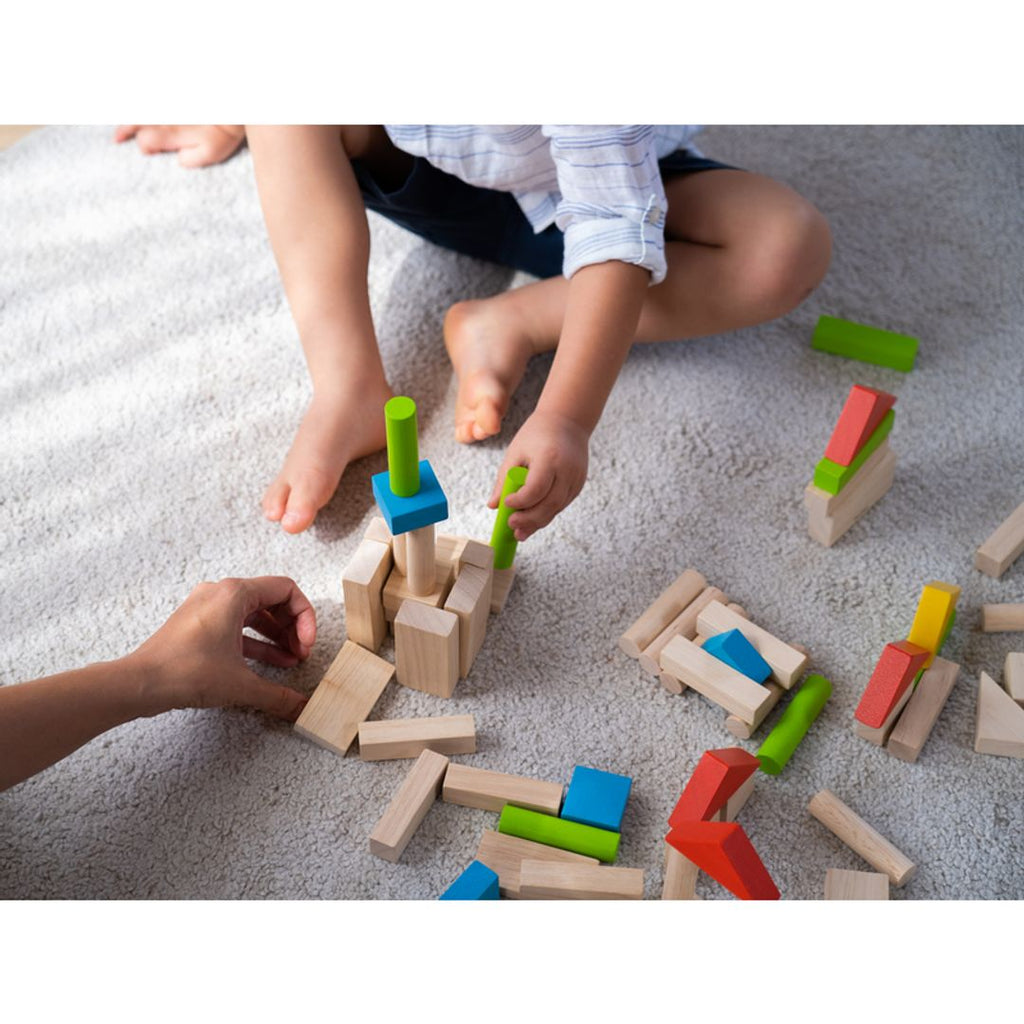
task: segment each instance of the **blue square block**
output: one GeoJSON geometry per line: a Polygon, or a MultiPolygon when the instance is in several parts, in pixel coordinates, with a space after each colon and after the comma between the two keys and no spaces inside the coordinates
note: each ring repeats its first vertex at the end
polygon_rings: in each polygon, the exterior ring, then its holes
{"type": "Polygon", "coordinates": [[[398,497],[391,491],[388,470],[372,476],[373,492],[379,508],[393,536],[448,519],[447,499],[428,460],[420,460],[420,490],[416,495],[409,497],[398,497]]]}
{"type": "Polygon", "coordinates": [[[474,860],[465,870],[438,899],[443,900],[499,900],[499,875],[480,861],[474,860]]]}
{"type": "Polygon", "coordinates": [[[709,638],[703,645],[703,649],[749,678],[759,683],[764,683],[771,674],[771,667],[739,629],[735,628],[709,638]]]}
{"type": "Polygon", "coordinates": [[[582,766],[575,766],[559,817],[565,819],[615,832],[621,832],[621,824],[632,782],[630,777],[582,766]]]}

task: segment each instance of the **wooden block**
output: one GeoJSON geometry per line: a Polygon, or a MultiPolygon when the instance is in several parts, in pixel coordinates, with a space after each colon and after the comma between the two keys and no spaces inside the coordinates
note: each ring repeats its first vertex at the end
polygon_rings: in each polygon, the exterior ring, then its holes
{"type": "Polygon", "coordinates": [[[395,641],[396,675],[399,683],[410,688],[445,698],[452,696],[459,677],[459,619],[454,613],[407,600],[401,606],[395,620],[395,641]]]}
{"type": "Polygon", "coordinates": [[[498,613],[503,609],[515,578],[516,568],[515,564],[505,569],[494,569],[491,605],[491,613],[498,613]]]}
{"type": "Polygon", "coordinates": [[[699,867],[669,843],[664,842],[664,876],[661,900],[701,900],[695,890],[699,867]]]}
{"type": "Polygon", "coordinates": [[[462,550],[468,541],[468,537],[439,533],[435,536],[435,558],[439,565],[446,564],[452,566],[457,574],[459,560],[462,550]]]}
{"type": "Polygon", "coordinates": [[[383,601],[383,588],[392,566],[391,546],[375,540],[363,540],[357,548],[352,558],[342,575],[346,630],[348,639],[374,652],[378,650],[387,635],[383,601]]]}
{"type": "Polygon", "coordinates": [[[442,797],[444,801],[462,806],[500,812],[507,803],[549,814],[558,815],[561,806],[562,784],[491,771],[460,764],[451,764],[445,779],[442,797]]]}
{"type": "Polygon", "coordinates": [[[981,622],[981,631],[986,632],[1024,631],[1024,602],[1014,604],[986,604],[982,605],[981,622]]]}
{"type": "Polygon", "coordinates": [[[448,596],[455,569],[449,565],[438,566],[435,581],[435,589],[427,595],[417,595],[413,593],[407,577],[400,572],[397,564],[390,574],[384,588],[382,597],[384,606],[385,618],[388,622],[393,622],[402,604],[407,600],[412,600],[425,606],[440,608],[448,596]]]}
{"type": "Polygon", "coordinates": [[[682,694],[688,687],[684,683],[669,672],[663,670],[658,673],[659,681],[664,689],[668,692],[677,695],[682,694]]]}
{"type": "Polygon", "coordinates": [[[725,805],[719,812],[722,816],[721,820],[734,822],[752,794],[756,785],[757,773],[754,773],[730,796],[725,805]]]}
{"type": "Polygon", "coordinates": [[[436,562],[435,528],[433,523],[413,530],[404,535],[406,539],[407,565],[406,575],[408,585],[413,595],[420,597],[431,594],[435,588],[437,572],[436,562]]]}
{"type": "Polygon", "coordinates": [[[1004,673],[1003,680],[1005,689],[1014,700],[1019,703],[1024,703],[1024,653],[1016,652],[1011,652],[1007,654],[1004,666],[1004,673]]]}
{"type": "Polygon", "coordinates": [[[879,466],[895,456],[886,440],[873,453],[865,462],[850,483],[837,494],[831,493],[810,483],[805,487],[803,501],[807,511],[817,519],[832,518],[852,505],[863,505],[863,496],[857,492],[863,492],[865,480],[877,474],[879,466]],[[860,488],[851,489],[858,482],[860,488]]]}
{"type": "Polygon", "coordinates": [[[704,751],[668,820],[669,828],[673,829],[688,821],[710,820],[760,767],[757,758],[738,747],[704,751]]]}
{"type": "Polygon", "coordinates": [[[1024,709],[986,673],[981,672],[979,683],[975,740],[974,748],[976,752],[993,755],[1024,758],[1024,709]]]}
{"type": "Polygon", "coordinates": [[[904,709],[911,699],[916,689],[912,686],[908,686],[881,726],[876,728],[870,727],[855,719],[853,728],[856,735],[879,747],[885,747],[904,709]]]}
{"type": "Polygon", "coordinates": [[[910,699],[889,738],[886,748],[895,756],[910,763],[916,761],[936,722],[958,677],[960,666],[937,656],[932,665],[923,675],[911,693],[910,699]]]}
{"type": "MultiPolygon", "coordinates": [[[[837,497],[845,500],[838,502],[832,514],[821,514],[819,504],[813,504],[809,507],[808,530],[811,537],[826,547],[831,547],[863,517],[890,489],[894,480],[897,459],[894,452],[886,446],[879,461],[870,470],[867,462],[837,497]]],[[[809,495],[805,491],[805,502],[809,495]]]]}
{"type": "Polygon", "coordinates": [[[900,887],[912,878],[916,871],[916,865],[872,827],[862,819],[829,790],[822,790],[813,797],[808,806],[810,813],[848,846],[878,871],[886,874],[893,886],[900,887]]]}
{"type": "Polygon", "coordinates": [[[703,609],[698,617],[698,630],[709,637],[736,627],[747,638],[772,669],[772,678],[788,690],[798,681],[808,662],[808,657],[775,637],[761,627],[731,611],[720,602],[712,601],[703,609]]]}
{"type": "Polygon", "coordinates": [[[412,836],[440,793],[443,778],[449,763],[448,758],[432,750],[423,750],[416,760],[388,807],[371,834],[369,841],[370,852],[392,863],[397,862],[412,836]]]}
{"type": "Polygon", "coordinates": [[[407,533],[401,533],[394,537],[392,544],[393,554],[396,571],[405,578],[408,574],[407,541],[407,533]]]}
{"type": "Polygon", "coordinates": [[[597,859],[488,829],[483,835],[475,858],[498,873],[500,893],[507,898],[520,898],[521,865],[524,860],[545,860],[556,863],[600,864],[597,859]]]}
{"type": "Polygon", "coordinates": [[[1024,550],[1024,502],[988,537],[975,554],[974,567],[994,578],[1000,577],[1024,550]]]}
{"type": "Polygon", "coordinates": [[[837,494],[850,484],[877,449],[885,443],[894,423],[894,411],[890,410],[850,464],[849,466],[842,466],[827,458],[823,458],[816,464],[812,480],[815,486],[832,494],[837,494]]]}
{"type": "Polygon", "coordinates": [[[825,451],[825,457],[843,466],[849,466],[854,458],[877,428],[886,414],[897,401],[894,395],[854,383],[850,391],[825,451]]]}
{"type": "Polygon", "coordinates": [[[643,869],[524,859],[520,871],[520,896],[524,899],[578,899],[583,900],[644,899],[644,874],[643,869]]]}
{"type": "Polygon", "coordinates": [[[472,753],[476,751],[476,737],[473,715],[458,715],[362,722],[358,731],[360,758],[365,761],[374,761],[417,757],[426,748],[445,755],[472,753]]]}
{"type": "Polygon", "coordinates": [[[472,565],[485,570],[494,570],[495,549],[485,542],[473,540],[466,540],[459,553],[456,566],[459,573],[464,565],[472,565]]]}
{"type": "Polygon", "coordinates": [[[393,665],[352,641],[346,641],[325,675],[295,723],[295,731],[321,746],[344,756],[356,735],[360,724],[366,719],[395,671],[393,665]]]}
{"type": "Polygon", "coordinates": [[[673,636],[681,635],[691,640],[695,639],[697,632],[697,619],[700,613],[711,601],[716,600],[726,603],[728,599],[722,591],[715,587],[707,587],[646,646],[639,656],[640,667],[653,675],[660,675],[660,652],[673,636]]]}
{"type": "Polygon", "coordinates": [[[764,703],[755,714],[753,722],[748,723],[738,716],[733,714],[728,715],[725,721],[725,727],[730,733],[738,738],[750,738],[777,704],[785,691],[775,680],[769,680],[763,685],[770,695],[769,700],[764,703]]]}
{"type": "Polygon", "coordinates": [[[670,622],[686,609],[706,586],[704,575],[689,567],[673,581],[629,628],[621,635],[619,643],[620,649],[631,658],[639,658],[644,649],[661,633],[670,622]]]}
{"type": "Polygon", "coordinates": [[[889,900],[889,877],[883,873],[858,871],[831,868],[827,870],[824,889],[824,899],[848,901],[857,900],[889,900]]]}
{"type": "Polygon", "coordinates": [[[477,654],[482,647],[485,638],[490,610],[494,570],[480,568],[467,562],[459,573],[443,608],[459,617],[459,673],[462,678],[467,677],[477,654]]]}
{"type": "Polygon", "coordinates": [[[872,728],[880,728],[921,669],[929,653],[927,649],[904,640],[886,645],[855,710],[855,719],[872,728]]]}
{"type": "Polygon", "coordinates": [[[907,640],[929,651],[929,657],[925,659],[924,667],[928,668],[942,645],[952,620],[961,591],[959,586],[938,581],[932,581],[924,586],[907,640]]]}
{"type": "Polygon", "coordinates": [[[364,534],[364,539],[377,541],[391,546],[393,541],[392,536],[383,517],[377,516],[372,518],[364,534]]]}
{"type": "Polygon", "coordinates": [[[704,871],[739,898],[747,900],[769,900],[781,898],[778,890],[741,826],[733,822],[687,821],[668,833],[666,840],[704,871]]]}
{"type": "Polygon", "coordinates": [[[704,651],[694,643],[681,636],[676,636],[669,641],[661,652],[662,665],[664,669],[706,697],[750,724],[755,721],[758,711],[772,698],[769,690],[761,684],[756,683],[704,651]]]}

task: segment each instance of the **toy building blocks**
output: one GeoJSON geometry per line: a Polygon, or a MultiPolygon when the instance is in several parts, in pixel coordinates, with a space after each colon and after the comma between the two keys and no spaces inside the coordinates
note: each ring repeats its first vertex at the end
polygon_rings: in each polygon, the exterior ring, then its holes
{"type": "Polygon", "coordinates": [[[838,495],[832,495],[810,483],[805,490],[804,503],[808,511],[808,531],[811,538],[826,547],[831,547],[849,531],[890,490],[894,480],[897,461],[895,454],[887,444],[883,444],[838,495]]]}
{"type": "Polygon", "coordinates": [[[859,737],[879,747],[885,747],[904,710],[909,703],[916,689],[916,685],[912,685],[907,688],[879,727],[870,727],[854,718],[853,731],[859,737]]]}
{"type": "Polygon", "coordinates": [[[459,674],[461,678],[467,677],[472,665],[484,642],[491,605],[494,570],[481,568],[470,564],[464,564],[444,604],[444,609],[456,615],[459,621],[459,674]]]}
{"type": "Polygon", "coordinates": [[[449,762],[447,757],[430,750],[424,750],[414,763],[405,779],[371,834],[369,841],[370,852],[390,862],[397,862],[414,833],[440,793],[443,778],[449,762]]]}
{"type": "Polygon", "coordinates": [[[506,804],[514,804],[548,814],[557,815],[561,807],[563,789],[562,784],[491,771],[461,764],[452,764],[446,775],[442,795],[443,801],[468,807],[501,812],[506,804]]]}
{"type": "Polygon", "coordinates": [[[736,627],[708,638],[702,646],[704,650],[728,664],[757,683],[764,683],[771,674],[771,667],[736,627]]]}
{"type": "Polygon", "coordinates": [[[912,371],[918,347],[918,339],[909,336],[872,327],[832,316],[821,315],[812,337],[812,349],[906,372],[912,371]]]}
{"type": "Polygon", "coordinates": [[[924,586],[908,637],[908,641],[926,649],[929,653],[923,667],[928,668],[941,648],[950,630],[957,603],[961,590],[959,586],[938,581],[932,581],[924,586]]]}
{"type": "Polygon", "coordinates": [[[562,863],[599,864],[598,858],[585,856],[566,850],[491,830],[487,830],[483,833],[475,858],[494,870],[499,875],[499,889],[501,896],[516,899],[520,897],[521,865],[526,860],[543,860],[562,863]]]}
{"type": "Polygon", "coordinates": [[[457,715],[364,722],[358,728],[359,753],[362,760],[369,761],[414,758],[427,748],[446,755],[472,753],[476,751],[476,735],[473,715],[457,715]]]}
{"type": "Polygon", "coordinates": [[[506,498],[524,485],[528,475],[527,467],[514,466],[509,468],[501,490],[497,514],[492,533],[491,545],[494,549],[494,568],[498,570],[509,569],[513,564],[517,543],[515,536],[508,526],[508,520],[513,511],[506,505],[506,498]]]}
{"type": "Polygon", "coordinates": [[[622,775],[578,765],[574,768],[559,815],[565,819],[616,832],[621,831],[621,825],[632,784],[632,778],[622,775]]]}
{"type": "Polygon", "coordinates": [[[975,556],[974,564],[975,568],[994,578],[999,578],[1024,550],[1024,503],[1021,503],[1000,526],[996,529],[978,549],[975,556]]]}
{"type": "Polygon", "coordinates": [[[986,673],[982,671],[979,682],[974,750],[979,753],[1017,758],[1024,758],[1024,709],[986,673]]]}
{"type": "Polygon", "coordinates": [[[664,867],[663,886],[661,896],[661,900],[699,900],[700,898],[696,893],[696,883],[700,870],[696,864],[677,850],[672,844],[664,842],[664,867]]]}
{"type": "Polygon", "coordinates": [[[679,615],[692,603],[706,586],[706,581],[702,575],[691,567],[678,576],[622,635],[619,642],[620,649],[629,657],[638,658],[647,646],[679,615]]]}
{"type": "Polygon", "coordinates": [[[848,466],[841,465],[826,457],[822,458],[815,467],[813,482],[814,486],[832,495],[838,495],[852,480],[878,448],[886,441],[894,423],[894,410],[890,409],[882,419],[879,425],[848,466]]]}
{"type": "Polygon", "coordinates": [[[930,652],[925,648],[905,640],[887,644],[872,675],[855,711],[855,719],[872,728],[881,727],[906,690],[914,681],[915,677],[922,668],[930,652]]]}
{"type": "Polygon", "coordinates": [[[687,821],[668,832],[666,840],[702,870],[739,898],[746,900],[771,900],[780,898],[779,891],[741,826],[733,822],[687,821]]]}
{"type": "Polygon", "coordinates": [[[1024,602],[1014,604],[984,604],[982,608],[980,625],[983,632],[993,632],[1024,631],[1024,602]]]}
{"type": "Polygon", "coordinates": [[[793,697],[777,723],[758,749],[757,756],[761,770],[770,775],[779,775],[830,697],[832,690],[831,683],[820,674],[810,674],[793,697]]]}
{"type": "Polygon", "coordinates": [[[826,873],[824,889],[824,899],[848,901],[861,900],[889,900],[889,877],[883,873],[859,871],[829,868],[826,873]]]}
{"type": "Polygon", "coordinates": [[[581,900],[642,899],[644,892],[644,874],[643,869],[524,859],[520,871],[520,894],[522,899],[574,899],[581,900]]]}
{"type": "Polygon", "coordinates": [[[395,640],[396,674],[399,683],[410,688],[442,697],[451,697],[459,678],[459,619],[454,613],[411,601],[404,601],[395,618],[395,640]]]}
{"type": "Polygon", "coordinates": [[[641,668],[653,675],[661,675],[660,652],[673,636],[680,635],[689,640],[694,640],[697,634],[697,620],[700,613],[711,601],[717,600],[727,604],[728,598],[718,587],[705,587],[647,646],[643,648],[638,660],[641,668]]]}
{"type": "Polygon", "coordinates": [[[893,755],[907,762],[916,761],[938,718],[958,677],[960,666],[937,656],[914,688],[888,739],[886,747],[893,755]]]}
{"type": "Polygon", "coordinates": [[[378,650],[386,637],[387,631],[382,594],[385,582],[392,566],[392,551],[390,545],[371,539],[363,539],[342,575],[342,583],[344,598],[346,631],[349,639],[373,652],[378,650]]]}
{"type": "Polygon", "coordinates": [[[505,805],[500,814],[498,828],[500,832],[593,857],[604,862],[615,862],[621,837],[619,833],[597,828],[511,804],[505,805]]]}
{"type": "Polygon", "coordinates": [[[825,451],[825,457],[838,465],[849,466],[855,457],[860,452],[896,401],[896,396],[854,383],[851,389],[825,451]]]}
{"type": "Polygon", "coordinates": [[[758,759],[738,747],[704,751],[668,820],[670,829],[674,829],[686,822],[710,820],[759,768],[758,759]]]}
{"type": "Polygon", "coordinates": [[[1020,704],[1024,704],[1024,653],[1018,652],[1009,652],[1004,663],[1004,673],[1003,677],[1005,689],[1012,698],[1020,704]]]}
{"type": "Polygon", "coordinates": [[[770,695],[769,699],[761,706],[755,714],[753,722],[747,722],[735,715],[731,714],[726,717],[725,726],[728,732],[737,738],[748,739],[754,734],[777,704],[782,696],[786,691],[775,681],[770,679],[763,685],[770,695]]]}
{"type": "Polygon", "coordinates": [[[499,876],[495,871],[478,860],[474,860],[438,899],[443,901],[476,900],[499,900],[499,876]]]}

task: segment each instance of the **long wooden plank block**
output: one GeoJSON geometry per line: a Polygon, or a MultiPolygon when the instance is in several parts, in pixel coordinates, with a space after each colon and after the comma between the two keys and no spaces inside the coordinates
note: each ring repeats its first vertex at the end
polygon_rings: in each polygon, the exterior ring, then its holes
{"type": "Polygon", "coordinates": [[[1024,631],[1024,602],[1014,604],[983,604],[981,615],[981,630],[988,633],[997,632],[1024,631]]]}
{"type": "Polygon", "coordinates": [[[830,868],[826,873],[824,892],[824,900],[889,900],[889,877],[883,873],[858,871],[830,868]]]}
{"type": "Polygon", "coordinates": [[[832,514],[823,514],[818,500],[810,501],[810,492],[805,490],[805,501],[808,505],[808,531],[811,538],[829,548],[849,531],[890,489],[894,480],[897,461],[895,453],[887,446],[881,459],[867,472],[867,463],[840,494],[840,498],[849,491],[846,502],[836,506],[832,514]]]}
{"type": "Polygon", "coordinates": [[[905,761],[912,762],[916,761],[938,718],[959,675],[960,666],[937,656],[912,691],[910,699],[889,738],[887,748],[893,755],[905,761]]]}
{"type": "Polygon", "coordinates": [[[986,540],[977,550],[974,562],[975,568],[995,578],[1000,577],[1024,550],[1024,503],[1021,503],[1011,514],[986,540]]]}
{"type": "Polygon", "coordinates": [[[851,506],[864,504],[862,496],[868,480],[877,475],[880,465],[895,456],[887,439],[873,453],[846,487],[836,495],[817,487],[811,482],[806,485],[803,500],[808,511],[819,518],[834,517],[841,514],[851,506]]]}
{"type": "Polygon", "coordinates": [[[476,749],[476,735],[473,715],[457,715],[362,722],[358,729],[359,751],[362,761],[372,761],[418,757],[427,748],[445,755],[474,753],[476,749]]]}
{"type": "Polygon", "coordinates": [[[392,566],[391,546],[372,539],[363,539],[342,574],[346,631],[349,639],[373,652],[377,651],[386,637],[387,631],[383,601],[383,588],[392,566]]]}
{"type": "Polygon", "coordinates": [[[563,784],[491,771],[461,764],[452,764],[446,774],[442,797],[444,801],[462,806],[500,812],[508,803],[557,816],[560,810],[563,791],[563,784]]]}
{"type": "Polygon", "coordinates": [[[443,778],[449,763],[448,758],[431,750],[424,750],[416,760],[388,807],[371,834],[369,841],[370,852],[390,862],[397,862],[412,836],[440,793],[443,778]]]}
{"type": "Polygon", "coordinates": [[[854,730],[855,734],[876,746],[885,747],[905,708],[909,703],[915,691],[913,687],[908,687],[880,727],[871,727],[854,718],[854,730]]]}
{"type": "Polygon", "coordinates": [[[560,863],[600,864],[597,858],[591,857],[491,830],[483,833],[475,858],[498,873],[500,894],[504,897],[516,899],[520,898],[521,865],[524,860],[544,860],[560,863]]]}
{"type": "Polygon", "coordinates": [[[725,724],[726,730],[738,738],[749,739],[767,717],[786,691],[774,680],[769,679],[763,686],[770,692],[770,699],[762,705],[755,715],[753,722],[746,722],[737,715],[731,714],[726,717],[725,724]]]}
{"type": "Polygon", "coordinates": [[[521,863],[520,894],[522,899],[569,899],[592,900],[626,899],[639,900],[644,898],[644,874],[643,869],[525,859],[521,863]]]}
{"type": "Polygon", "coordinates": [[[459,622],[459,676],[466,679],[476,657],[484,643],[490,611],[494,570],[481,568],[471,564],[465,564],[459,573],[444,605],[445,610],[457,615],[459,622]]]}
{"type": "Polygon", "coordinates": [[[642,669],[653,675],[659,675],[661,671],[660,664],[660,652],[673,636],[681,635],[692,641],[697,636],[697,619],[700,612],[714,599],[727,604],[729,599],[718,587],[705,587],[691,603],[681,612],[644,648],[639,657],[639,662],[642,669]]]}
{"type": "Polygon", "coordinates": [[[635,659],[639,658],[645,647],[678,615],[694,600],[706,585],[704,575],[689,567],[673,581],[620,637],[619,646],[624,653],[635,659]]]}

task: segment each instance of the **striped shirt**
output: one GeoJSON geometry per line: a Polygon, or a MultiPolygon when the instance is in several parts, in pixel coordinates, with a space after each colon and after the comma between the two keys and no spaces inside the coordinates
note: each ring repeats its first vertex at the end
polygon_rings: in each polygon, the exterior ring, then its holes
{"type": "Polygon", "coordinates": [[[512,193],[536,233],[555,223],[565,236],[564,275],[568,278],[581,267],[614,259],[649,269],[653,286],[665,278],[664,228],[667,202],[657,160],[683,147],[699,155],[691,140],[699,129],[691,125],[560,126],[385,125],[393,144],[470,184],[512,193]]]}

